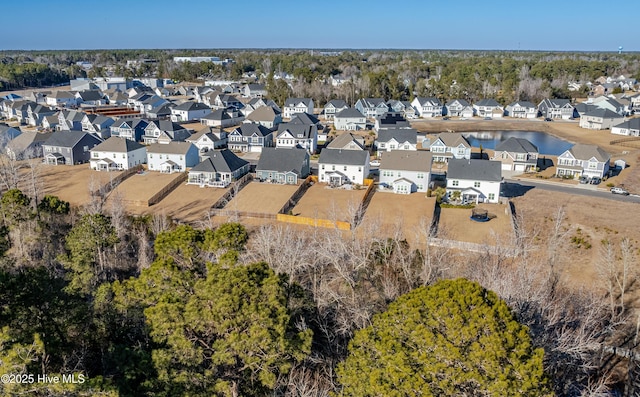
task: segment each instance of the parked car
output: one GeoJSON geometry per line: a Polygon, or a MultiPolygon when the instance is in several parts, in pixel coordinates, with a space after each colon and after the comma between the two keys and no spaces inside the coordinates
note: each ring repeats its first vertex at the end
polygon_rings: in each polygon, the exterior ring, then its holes
{"type": "Polygon", "coordinates": [[[591,178],[591,179],[589,183],[593,185],[597,185],[601,183],[602,179],[598,177],[595,177],[591,178]]]}
{"type": "Polygon", "coordinates": [[[379,165],[381,164],[379,160],[374,160],[370,161],[370,166],[377,167],[381,166],[379,165]]]}
{"type": "Polygon", "coordinates": [[[614,194],[629,195],[629,193],[626,189],[619,187],[615,187],[611,188],[611,193],[614,194]]]}
{"type": "Polygon", "coordinates": [[[445,115],[442,119],[442,120],[446,120],[445,121],[450,119],[450,117],[446,116],[445,115]]]}
{"type": "Polygon", "coordinates": [[[547,118],[549,117],[543,119],[545,120],[543,121],[547,122],[551,122],[555,121],[551,118],[547,118]]]}
{"type": "Polygon", "coordinates": [[[589,177],[585,176],[581,176],[579,179],[579,183],[582,184],[588,184],[589,182],[589,177]]]}

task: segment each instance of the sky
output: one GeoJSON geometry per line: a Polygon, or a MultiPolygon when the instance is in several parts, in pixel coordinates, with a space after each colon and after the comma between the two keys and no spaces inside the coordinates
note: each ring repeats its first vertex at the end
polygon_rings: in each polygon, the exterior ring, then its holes
{"type": "Polygon", "coordinates": [[[625,25],[606,27],[607,22],[615,26],[617,18],[602,14],[602,4],[593,0],[572,1],[542,0],[529,2],[513,1],[380,0],[269,1],[185,0],[180,1],[158,0],[64,1],[32,0],[3,2],[3,38],[0,42],[0,50],[116,49],[255,48],[379,49],[384,48],[412,49],[532,50],[541,51],[616,51],[620,45],[627,51],[640,51],[640,41],[631,39],[635,36],[624,30],[625,25]]]}

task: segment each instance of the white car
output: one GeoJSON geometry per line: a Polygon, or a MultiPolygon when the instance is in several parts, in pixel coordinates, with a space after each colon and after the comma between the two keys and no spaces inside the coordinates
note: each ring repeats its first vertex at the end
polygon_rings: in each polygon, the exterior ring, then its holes
{"type": "Polygon", "coordinates": [[[381,166],[379,165],[381,164],[379,160],[374,160],[370,161],[370,166],[377,167],[381,166]]]}
{"type": "Polygon", "coordinates": [[[629,195],[629,193],[626,189],[618,187],[614,187],[610,190],[612,194],[629,195]]]}

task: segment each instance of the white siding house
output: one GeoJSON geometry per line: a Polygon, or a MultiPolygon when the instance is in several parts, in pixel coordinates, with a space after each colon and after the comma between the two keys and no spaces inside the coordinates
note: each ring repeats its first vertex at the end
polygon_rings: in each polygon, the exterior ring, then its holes
{"type": "Polygon", "coordinates": [[[288,98],[285,102],[284,109],[283,113],[285,118],[292,118],[295,114],[300,113],[306,113],[313,114],[314,110],[314,104],[313,99],[309,98],[288,98]]]}
{"type": "Polygon", "coordinates": [[[401,194],[409,194],[415,192],[426,192],[429,187],[432,160],[430,152],[424,151],[417,151],[413,152],[401,151],[383,152],[381,159],[381,164],[379,170],[379,180],[381,185],[392,188],[394,193],[401,194]]]}
{"type": "Polygon", "coordinates": [[[146,163],[147,158],[145,146],[129,139],[117,137],[111,137],[90,150],[91,154],[90,163],[91,169],[101,171],[122,170],[126,170],[140,164],[146,163]]]}
{"type": "Polygon", "coordinates": [[[319,168],[319,181],[325,183],[335,186],[340,186],[346,183],[362,185],[369,172],[369,154],[367,151],[353,150],[329,149],[323,149],[318,162],[319,168]]]}
{"type": "Polygon", "coordinates": [[[147,157],[148,169],[151,171],[158,171],[168,173],[185,171],[187,167],[192,167],[199,163],[199,158],[197,146],[187,142],[172,142],[164,144],[152,144],[147,147],[147,157]]]}
{"type": "Polygon", "coordinates": [[[367,124],[366,117],[358,110],[354,108],[348,108],[341,111],[335,115],[334,120],[334,128],[337,130],[349,130],[353,131],[365,129],[367,124]]]}
{"type": "Polygon", "coordinates": [[[478,203],[482,202],[489,203],[498,203],[500,196],[500,190],[502,178],[501,171],[501,164],[499,161],[477,160],[453,159],[449,161],[447,173],[447,183],[446,188],[449,199],[454,191],[459,191],[462,202],[471,203],[469,202],[478,203]]]}

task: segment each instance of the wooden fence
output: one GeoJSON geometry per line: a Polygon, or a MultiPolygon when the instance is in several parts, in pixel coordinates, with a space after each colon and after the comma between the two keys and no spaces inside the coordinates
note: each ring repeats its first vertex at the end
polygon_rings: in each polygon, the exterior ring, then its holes
{"type": "Polygon", "coordinates": [[[277,219],[276,214],[270,213],[264,213],[241,211],[221,209],[211,209],[209,214],[216,216],[240,217],[244,217],[264,219],[273,219],[273,220],[277,219]]]}
{"type": "Polygon", "coordinates": [[[640,137],[626,137],[628,138],[623,138],[610,141],[611,146],[612,145],[617,145],[634,148],[640,148],[640,137]]]}
{"type": "Polygon", "coordinates": [[[137,165],[124,171],[100,187],[95,191],[91,192],[92,196],[104,195],[105,196],[118,186],[122,182],[134,174],[138,172],[143,170],[143,165],[137,165]]]}
{"type": "Polygon", "coordinates": [[[166,186],[158,192],[148,199],[147,204],[149,206],[155,205],[159,202],[188,178],[188,173],[185,171],[177,178],[172,181],[166,186]]]}
{"type": "Polygon", "coordinates": [[[365,179],[364,184],[368,186],[366,191],[361,201],[358,209],[354,217],[353,223],[354,227],[357,227],[364,217],[367,208],[375,192],[375,182],[371,179],[365,179]]]}
{"type": "Polygon", "coordinates": [[[334,221],[323,219],[310,218],[301,216],[297,216],[282,214],[277,214],[276,217],[277,221],[294,224],[302,225],[335,229],[344,230],[351,230],[351,224],[347,222],[339,221],[334,221]]]}
{"type": "Polygon", "coordinates": [[[253,180],[253,174],[247,174],[242,177],[233,183],[229,185],[229,190],[212,205],[210,209],[215,210],[224,208],[229,201],[238,194],[247,183],[253,180]]]}
{"type": "Polygon", "coordinates": [[[278,212],[280,214],[288,214],[291,209],[293,209],[300,199],[310,187],[315,178],[315,182],[317,182],[317,177],[312,176],[308,176],[297,189],[278,212]]]}

